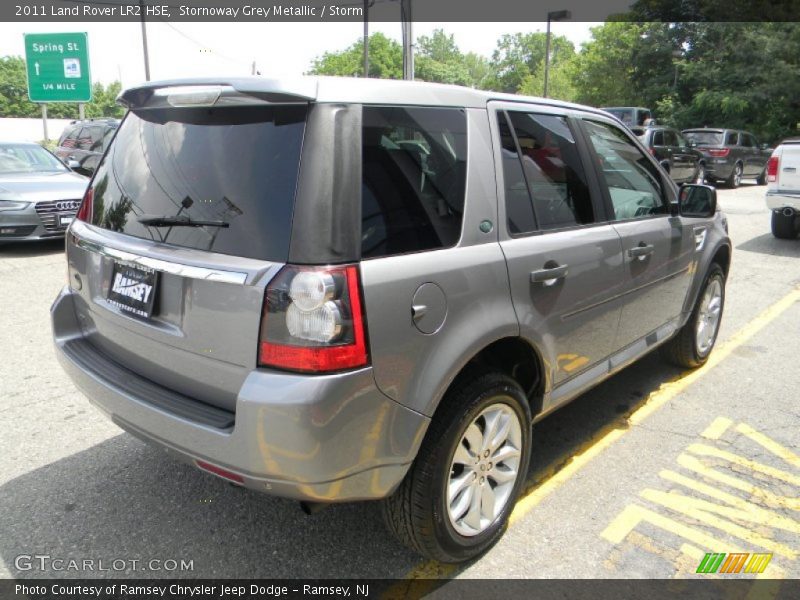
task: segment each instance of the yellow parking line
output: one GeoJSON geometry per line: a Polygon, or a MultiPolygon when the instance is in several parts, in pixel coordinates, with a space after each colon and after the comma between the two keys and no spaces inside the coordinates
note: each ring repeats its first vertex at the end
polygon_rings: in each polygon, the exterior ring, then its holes
{"type": "Polygon", "coordinates": [[[728,428],[732,425],[733,421],[724,417],[717,417],[707,429],[702,432],[701,436],[707,439],[716,440],[720,438],[728,428]]]}
{"type": "Polygon", "coordinates": [[[732,453],[702,444],[692,444],[686,449],[691,453],[702,456],[709,456],[718,458],[739,465],[775,478],[790,484],[800,487],[800,477],[799,477],[776,468],[753,461],[732,453]]]}
{"type": "Polygon", "coordinates": [[[743,434],[766,449],[785,461],[793,467],[800,468],[800,457],[787,448],[778,443],[767,436],[757,431],[748,425],[741,422],[736,428],[738,432],[743,434]]]}
{"type": "MultiPolygon", "coordinates": [[[[508,521],[511,526],[548,496],[621,437],[635,425],[640,423],[729,356],[735,350],[747,342],[780,315],[800,300],[800,288],[796,288],[757,316],[713,352],[704,366],[694,370],[685,372],[674,380],[666,383],[650,394],[646,401],[625,420],[615,422],[604,428],[596,435],[581,446],[572,458],[564,457],[551,463],[550,469],[554,470],[567,459],[567,464],[538,486],[520,498],[508,521]]],[[[437,577],[434,573],[443,572],[446,578],[456,570],[442,567],[435,561],[428,561],[413,568],[404,578],[408,579],[437,577]]]]}

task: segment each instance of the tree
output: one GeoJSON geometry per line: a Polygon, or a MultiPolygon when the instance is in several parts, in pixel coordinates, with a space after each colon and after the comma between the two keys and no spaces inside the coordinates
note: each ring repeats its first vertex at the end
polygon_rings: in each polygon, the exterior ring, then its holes
{"type": "MultiPolygon", "coordinates": [[[[505,34],[497,41],[497,46],[492,55],[491,64],[493,71],[487,82],[486,88],[509,93],[517,93],[522,87],[525,80],[541,69],[543,74],[543,69],[546,47],[546,33],[537,32],[525,34],[521,33],[511,34],[505,34]]],[[[565,37],[551,34],[550,65],[554,70],[561,63],[567,63],[575,57],[575,46],[565,37]]],[[[540,90],[537,95],[542,95],[540,90]]]]}
{"type": "MultiPolygon", "coordinates": [[[[397,42],[388,38],[383,34],[379,32],[369,35],[369,76],[373,78],[381,78],[402,79],[402,46],[397,42]]],[[[363,38],[342,51],[326,52],[320,57],[314,59],[308,74],[319,75],[352,76],[363,76],[363,38]]]]}
{"type": "Polygon", "coordinates": [[[426,81],[470,86],[474,85],[470,71],[464,61],[464,57],[455,43],[453,35],[448,35],[441,29],[435,29],[431,36],[420,36],[416,41],[417,52],[415,59],[415,79],[426,81]]]}

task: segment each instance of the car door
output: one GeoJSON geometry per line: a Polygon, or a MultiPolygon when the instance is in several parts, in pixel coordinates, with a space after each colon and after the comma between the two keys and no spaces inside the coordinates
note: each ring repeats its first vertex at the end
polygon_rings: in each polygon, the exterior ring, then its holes
{"type": "Polygon", "coordinates": [[[755,178],[759,176],[764,166],[759,148],[755,139],[751,134],[743,133],[741,135],[744,155],[743,158],[743,176],[755,178]]]}
{"type": "Polygon", "coordinates": [[[522,337],[532,342],[542,353],[551,387],[563,386],[549,397],[551,404],[587,379],[592,379],[595,370],[606,372],[608,366],[603,361],[612,351],[621,309],[619,297],[624,281],[624,269],[619,236],[606,218],[595,174],[586,168],[586,149],[575,135],[574,124],[564,113],[546,107],[532,106],[524,108],[514,103],[489,103],[495,142],[495,159],[501,200],[499,211],[501,247],[506,258],[513,302],[522,337]]]}
{"type": "Polygon", "coordinates": [[[687,141],[678,131],[674,131],[677,147],[676,154],[680,156],[680,159],[684,166],[685,170],[684,177],[680,180],[685,181],[690,181],[694,180],[697,170],[698,156],[698,152],[692,149],[687,141]]]}
{"type": "Polygon", "coordinates": [[[586,119],[581,122],[596,159],[592,162],[598,166],[598,174],[607,203],[607,211],[622,242],[626,281],[620,323],[615,344],[619,350],[655,333],[655,339],[649,338],[648,345],[667,336],[679,317],[690,282],[689,268],[693,249],[692,232],[683,223],[681,217],[670,215],[670,204],[675,198],[675,186],[662,176],[650,158],[638,147],[627,133],[608,120],[586,119]]]}
{"type": "Polygon", "coordinates": [[[664,129],[664,140],[672,159],[672,180],[681,182],[685,181],[691,177],[693,173],[693,169],[686,153],[684,153],[679,143],[678,137],[674,130],[664,129]]]}

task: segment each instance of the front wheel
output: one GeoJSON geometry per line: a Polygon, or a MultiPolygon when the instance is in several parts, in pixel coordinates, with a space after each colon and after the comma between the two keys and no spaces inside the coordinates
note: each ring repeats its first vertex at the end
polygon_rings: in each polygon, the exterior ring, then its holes
{"type": "Polygon", "coordinates": [[[426,557],[449,563],[466,561],[484,552],[502,536],[509,516],[524,485],[530,457],[531,414],[527,399],[519,385],[509,377],[499,372],[483,372],[461,380],[447,395],[432,422],[415,461],[398,490],[383,502],[384,519],[390,531],[403,543],[426,557]]]}
{"type": "Polygon", "coordinates": [[[712,263],[690,317],[686,324],[680,329],[676,335],[661,347],[662,356],[668,361],[678,366],[686,368],[695,368],[705,364],[715,344],[723,312],[725,295],[725,275],[719,264],[712,263]]]}

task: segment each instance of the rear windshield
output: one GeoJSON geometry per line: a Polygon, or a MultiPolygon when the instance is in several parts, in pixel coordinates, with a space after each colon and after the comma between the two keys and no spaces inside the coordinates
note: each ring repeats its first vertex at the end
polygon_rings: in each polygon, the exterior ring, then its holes
{"type": "Polygon", "coordinates": [[[688,140],[694,142],[698,145],[722,145],[723,136],[722,132],[698,131],[684,131],[683,134],[688,140]]]}
{"type": "Polygon", "coordinates": [[[179,108],[145,110],[129,113],[121,126],[109,153],[100,166],[93,181],[94,197],[93,225],[141,238],[189,248],[264,260],[285,261],[288,257],[290,230],[307,109],[304,105],[273,107],[179,108]]]}
{"type": "Polygon", "coordinates": [[[632,109],[614,108],[607,108],[605,110],[620,120],[624,123],[628,125],[634,125],[634,112],[632,109]]]}

